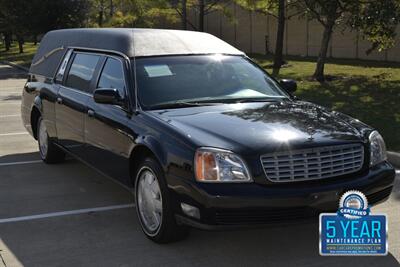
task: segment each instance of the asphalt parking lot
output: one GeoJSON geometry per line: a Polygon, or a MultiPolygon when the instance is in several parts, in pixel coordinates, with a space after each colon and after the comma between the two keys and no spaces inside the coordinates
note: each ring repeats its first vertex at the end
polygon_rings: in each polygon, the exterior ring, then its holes
{"type": "Polygon", "coordinates": [[[174,244],[158,245],[151,242],[141,232],[132,203],[133,197],[129,191],[76,160],[69,159],[64,163],[56,165],[46,165],[39,160],[36,142],[23,128],[20,116],[21,91],[25,81],[25,72],[5,65],[0,65],[0,266],[166,266],[348,266],[400,266],[400,172],[397,177],[395,189],[388,201],[373,208],[373,212],[382,212],[388,214],[389,224],[389,255],[385,257],[320,257],[318,251],[318,227],[317,220],[313,223],[285,226],[275,226],[265,229],[258,229],[222,232],[206,232],[193,230],[188,239],[174,244]]]}

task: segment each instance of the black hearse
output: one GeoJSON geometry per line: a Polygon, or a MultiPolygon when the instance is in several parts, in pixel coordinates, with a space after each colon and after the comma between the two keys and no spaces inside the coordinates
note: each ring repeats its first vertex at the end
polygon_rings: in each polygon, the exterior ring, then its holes
{"type": "Polygon", "coordinates": [[[52,31],[45,35],[31,65],[28,80],[23,90],[22,115],[24,125],[38,142],[41,157],[47,164],[63,161],[66,152],[134,189],[137,213],[144,233],[155,242],[168,242],[184,237],[189,226],[209,229],[266,224],[288,220],[295,221],[336,209],[340,195],[348,189],[361,190],[372,204],[386,200],[391,193],[395,172],[387,161],[384,141],[376,130],[351,117],[298,99],[292,95],[297,85],[291,80],[276,81],[242,52],[212,35],[197,32],[149,29],[75,29],[52,31]]]}

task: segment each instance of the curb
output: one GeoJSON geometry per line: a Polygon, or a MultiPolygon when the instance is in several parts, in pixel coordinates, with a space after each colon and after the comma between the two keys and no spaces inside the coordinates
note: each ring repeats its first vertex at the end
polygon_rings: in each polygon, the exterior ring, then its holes
{"type": "Polygon", "coordinates": [[[388,151],[387,154],[389,162],[395,167],[398,168],[400,168],[400,153],[388,151]]]}
{"type": "Polygon", "coordinates": [[[27,72],[29,71],[29,68],[24,67],[20,65],[7,61],[1,60],[0,62],[1,64],[5,64],[19,69],[24,71],[27,72]]]}

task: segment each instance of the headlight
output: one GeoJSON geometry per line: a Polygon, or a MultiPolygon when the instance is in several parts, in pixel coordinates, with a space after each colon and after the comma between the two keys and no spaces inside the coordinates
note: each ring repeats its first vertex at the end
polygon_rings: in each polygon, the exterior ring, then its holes
{"type": "Polygon", "coordinates": [[[373,166],[386,160],[387,159],[385,142],[384,141],[382,137],[377,131],[373,131],[369,136],[370,148],[370,166],[373,166]]]}
{"type": "Polygon", "coordinates": [[[197,181],[204,182],[252,182],[249,172],[243,160],[237,155],[232,152],[220,149],[210,148],[199,148],[195,154],[195,174],[197,181]]]}

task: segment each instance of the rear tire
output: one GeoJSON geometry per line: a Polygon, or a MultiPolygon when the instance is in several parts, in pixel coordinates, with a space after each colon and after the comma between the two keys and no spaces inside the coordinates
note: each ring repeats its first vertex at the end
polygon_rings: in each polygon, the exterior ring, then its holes
{"type": "Polygon", "coordinates": [[[65,152],[62,150],[56,145],[53,142],[49,137],[47,131],[47,129],[43,120],[40,116],[37,123],[37,137],[39,149],[39,153],[40,155],[42,160],[46,163],[50,164],[62,162],[65,158],[65,152]]]}
{"type": "Polygon", "coordinates": [[[175,219],[172,206],[172,202],[169,190],[166,183],[164,173],[159,163],[154,158],[145,158],[138,168],[137,168],[135,184],[135,195],[136,209],[141,227],[145,235],[151,240],[157,243],[168,243],[178,241],[183,239],[188,235],[189,231],[188,226],[178,225],[175,219]]]}

